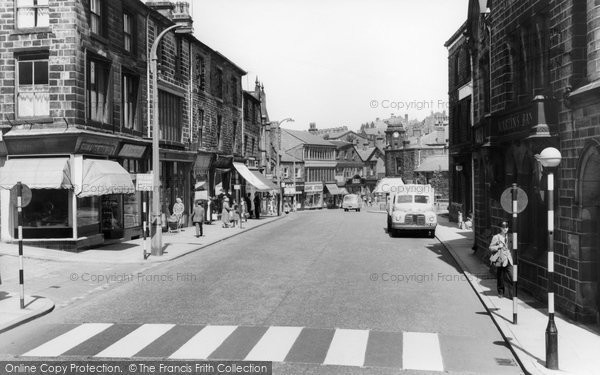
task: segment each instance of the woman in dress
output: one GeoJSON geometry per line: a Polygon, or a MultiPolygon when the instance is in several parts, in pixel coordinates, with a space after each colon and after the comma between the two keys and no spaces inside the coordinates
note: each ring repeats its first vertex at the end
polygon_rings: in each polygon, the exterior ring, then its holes
{"type": "Polygon", "coordinates": [[[223,199],[222,210],[221,215],[222,213],[221,219],[223,224],[223,228],[228,228],[230,223],[230,214],[231,209],[229,205],[229,199],[225,196],[223,199]]]}

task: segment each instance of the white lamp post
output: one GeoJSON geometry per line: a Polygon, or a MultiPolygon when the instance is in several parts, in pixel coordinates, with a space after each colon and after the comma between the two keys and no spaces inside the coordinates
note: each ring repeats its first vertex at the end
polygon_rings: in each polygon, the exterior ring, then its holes
{"type": "Polygon", "coordinates": [[[159,125],[158,96],[157,63],[157,48],[162,38],[170,31],[179,28],[189,29],[191,33],[189,26],[182,24],[177,24],[169,27],[162,31],[156,38],[151,48],[150,56],[151,58],[150,73],[152,77],[152,88],[153,92],[152,99],[153,112],[152,119],[152,162],[153,184],[152,209],[152,213],[155,229],[151,241],[151,254],[155,256],[159,256],[163,255],[162,242],[162,230],[160,200],[160,179],[159,144],[160,132],[159,125]]]}
{"type": "Polygon", "coordinates": [[[554,170],[560,163],[561,159],[561,155],[560,151],[552,147],[546,147],[540,154],[535,156],[544,168],[548,168],[547,182],[548,188],[547,204],[548,208],[548,250],[547,271],[548,311],[549,319],[545,334],[546,352],[546,367],[550,369],[558,369],[558,334],[556,325],[554,319],[554,245],[553,241],[554,221],[554,170]]]}

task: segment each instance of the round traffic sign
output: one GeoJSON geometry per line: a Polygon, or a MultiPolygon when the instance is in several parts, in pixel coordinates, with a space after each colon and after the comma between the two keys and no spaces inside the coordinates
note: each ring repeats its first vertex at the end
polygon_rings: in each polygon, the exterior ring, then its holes
{"type": "MultiPolygon", "coordinates": [[[[21,207],[25,207],[28,206],[31,201],[32,197],[32,193],[30,188],[26,185],[21,183],[22,189],[21,207]]],[[[17,206],[17,185],[14,185],[11,189],[11,200],[15,207],[17,206]]]]}
{"type": "MultiPolygon", "coordinates": [[[[513,211],[512,206],[512,187],[507,187],[504,191],[501,196],[501,205],[504,210],[508,213],[512,214],[513,211]]],[[[516,187],[517,191],[517,213],[521,213],[527,206],[528,202],[528,198],[527,195],[523,189],[516,187]]]]}

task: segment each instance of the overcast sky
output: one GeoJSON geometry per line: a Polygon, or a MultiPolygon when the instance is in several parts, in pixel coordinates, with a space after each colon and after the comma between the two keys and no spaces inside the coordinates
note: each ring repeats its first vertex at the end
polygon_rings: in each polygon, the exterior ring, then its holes
{"type": "Polygon", "coordinates": [[[191,0],[196,37],[214,49],[222,53],[248,73],[243,80],[244,89],[253,89],[256,75],[265,86],[270,120],[277,121],[291,116],[296,123],[286,123],[284,127],[306,130],[310,122],[316,122],[318,129],[345,125],[356,130],[362,123],[405,113],[411,118],[423,119],[432,111],[447,110],[447,50],[443,45],[466,19],[468,0],[191,0]]]}

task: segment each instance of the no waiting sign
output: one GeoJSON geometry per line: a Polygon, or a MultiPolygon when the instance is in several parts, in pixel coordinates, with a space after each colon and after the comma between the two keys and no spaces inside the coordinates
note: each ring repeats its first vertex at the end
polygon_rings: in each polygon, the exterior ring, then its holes
{"type": "MultiPolygon", "coordinates": [[[[508,213],[512,213],[512,187],[507,187],[509,188],[505,189],[501,196],[501,205],[504,210],[508,213]]],[[[521,213],[527,206],[528,202],[528,197],[524,190],[516,186],[517,192],[517,213],[521,213]]]]}

